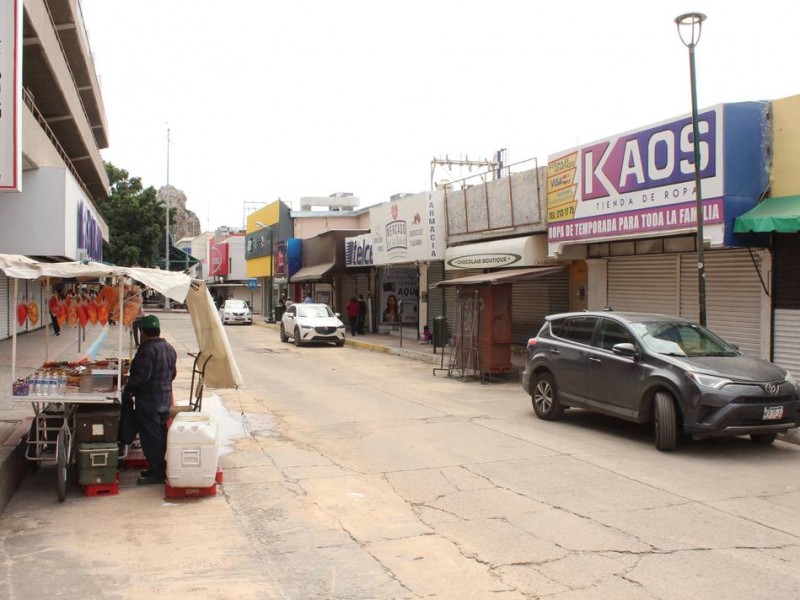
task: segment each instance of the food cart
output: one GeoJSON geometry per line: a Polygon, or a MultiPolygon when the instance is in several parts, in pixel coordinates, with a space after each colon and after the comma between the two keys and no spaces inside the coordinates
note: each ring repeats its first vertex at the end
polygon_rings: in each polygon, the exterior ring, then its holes
{"type": "MultiPolygon", "coordinates": [[[[14,295],[16,300],[19,279],[36,279],[44,281],[48,290],[53,280],[85,280],[102,278],[117,287],[118,317],[115,327],[118,336],[116,356],[102,361],[90,360],[88,350],[86,359],[70,363],[56,363],[49,360],[49,323],[46,327],[43,368],[51,374],[43,379],[16,380],[17,333],[14,327],[12,339],[12,400],[31,403],[34,414],[28,439],[26,457],[37,467],[44,464],[56,466],[57,496],[62,503],[65,498],[70,467],[76,462],[75,426],[78,407],[119,405],[130,359],[123,354],[125,327],[122,316],[125,312],[125,286],[135,282],[175,300],[187,304],[200,351],[194,354],[191,392],[196,395],[190,402],[191,410],[200,410],[203,387],[228,388],[241,387],[243,382],[212,299],[204,283],[183,274],[152,269],[119,267],[89,262],[41,263],[21,256],[0,254],[0,269],[13,279],[14,295]]],[[[107,335],[111,325],[105,325],[102,334],[107,335]]]]}

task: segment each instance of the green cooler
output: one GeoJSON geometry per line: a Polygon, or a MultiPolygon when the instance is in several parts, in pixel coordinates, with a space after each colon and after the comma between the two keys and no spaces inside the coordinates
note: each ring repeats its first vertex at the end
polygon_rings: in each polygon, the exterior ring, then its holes
{"type": "Polygon", "coordinates": [[[83,486],[110,483],[115,483],[117,479],[118,465],[118,445],[115,441],[110,443],[82,443],[78,444],[79,483],[83,486]]]}

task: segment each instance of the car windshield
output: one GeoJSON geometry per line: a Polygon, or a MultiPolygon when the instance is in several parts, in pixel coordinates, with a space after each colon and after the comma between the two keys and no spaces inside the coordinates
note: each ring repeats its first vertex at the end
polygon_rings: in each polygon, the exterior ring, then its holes
{"type": "Polygon", "coordinates": [[[227,300],[225,303],[225,309],[246,309],[247,305],[245,301],[239,300],[227,300]]]}
{"type": "Polygon", "coordinates": [[[737,356],[739,352],[720,338],[701,326],[690,322],[673,322],[655,321],[653,322],[635,323],[631,325],[642,339],[645,345],[652,351],[663,355],[692,357],[701,356],[737,356]]]}
{"type": "Polygon", "coordinates": [[[297,313],[299,317],[330,317],[334,316],[329,307],[325,305],[298,305],[297,313]]]}

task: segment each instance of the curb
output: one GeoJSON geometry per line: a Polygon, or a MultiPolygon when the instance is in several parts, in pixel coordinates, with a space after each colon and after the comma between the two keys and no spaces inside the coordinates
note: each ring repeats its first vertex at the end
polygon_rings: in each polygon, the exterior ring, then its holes
{"type": "Polygon", "coordinates": [[[25,457],[25,447],[32,417],[28,417],[21,421],[14,431],[0,447],[0,515],[2,513],[19,487],[30,467],[29,463],[25,457]]]}

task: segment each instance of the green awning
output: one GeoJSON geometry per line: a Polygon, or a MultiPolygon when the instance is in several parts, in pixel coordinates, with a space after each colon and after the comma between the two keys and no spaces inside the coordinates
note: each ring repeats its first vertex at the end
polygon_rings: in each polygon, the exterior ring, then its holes
{"type": "Polygon", "coordinates": [[[734,233],[761,232],[795,233],[800,231],[800,195],[766,199],[749,211],[735,219],[734,233]]]}

